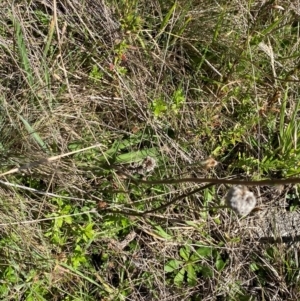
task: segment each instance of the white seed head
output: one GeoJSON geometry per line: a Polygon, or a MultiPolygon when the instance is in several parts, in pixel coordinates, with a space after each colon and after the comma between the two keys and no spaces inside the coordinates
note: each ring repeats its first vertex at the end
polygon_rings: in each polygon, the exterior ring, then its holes
{"type": "Polygon", "coordinates": [[[239,215],[241,216],[245,216],[249,214],[254,208],[256,204],[256,198],[253,193],[249,191],[247,187],[243,185],[237,185],[230,188],[226,196],[226,202],[229,207],[239,215]]]}
{"type": "Polygon", "coordinates": [[[149,156],[148,156],[143,160],[142,165],[144,172],[148,173],[152,172],[155,168],[157,164],[155,159],[149,156]]]}

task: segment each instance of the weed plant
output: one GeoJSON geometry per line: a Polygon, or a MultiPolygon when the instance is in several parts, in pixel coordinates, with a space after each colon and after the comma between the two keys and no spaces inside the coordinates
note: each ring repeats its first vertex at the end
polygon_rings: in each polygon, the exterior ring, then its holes
{"type": "MultiPolygon", "coordinates": [[[[137,178],[156,179],[171,177],[232,177],[258,179],[296,176],[300,170],[299,123],[299,3],[295,1],[234,1],[182,0],[173,1],[151,0],[15,1],[3,0],[0,8],[0,173],[31,162],[97,145],[93,148],[0,178],[0,300],[88,300],[194,300],[300,300],[298,249],[284,245],[257,243],[250,228],[239,226],[240,220],[233,211],[222,207],[228,187],[211,185],[201,190],[200,184],[184,183],[169,185],[137,185],[124,176],[124,171],[137,178]],[[155,160],[156,166],[152,172],[138,173],[141,165],[149,156],[155,160]],[[220,162],[216,167],[202,164],[209,156],[220,162]]],[[[296,188],[284,187],[284,193],[276,192],[268,186],[260,189],[260,204],[271,205],[284,194],[292,199],[295,211],[299,200],[296,188]]]]}

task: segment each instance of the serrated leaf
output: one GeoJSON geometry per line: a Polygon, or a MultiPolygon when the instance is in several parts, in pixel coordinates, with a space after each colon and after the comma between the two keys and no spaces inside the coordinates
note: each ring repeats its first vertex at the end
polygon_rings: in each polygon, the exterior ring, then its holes
{"type": "Polygon", "coordinates": [[[159,156],[159,153],[157,148],[148,148],[150,149],[146,149],[132,152],[124,154],[119,155],[115,157],[115,163],[122,164],[126,164],[131,163],[138,162],[144,159],[148,156],[154,157],[155,158],[159,156]]]}
{"type": "Polygon", "coordinates": [[[89,223],[84,229],[84,233],[88,239],[90,239],[95,235],[95,231],[93,229],[94,225],[93,223],[89,223]]]}
{"type": "Polygon", "coordinates": [[[187,281],[190,286],[194,286],[197,282],[197,278],[195,270],[192,264],[189,264],[187,267],[187,281]]]}
{"type": "Polygon", "coordinates": [[[61,228],[63,224],[64,220],[62,217],[57,217],[55,220],[55,225],[57,228],[61,228]]]}
{"type": "Polygon", "coordinates": [[[212,253],[212,248],[210,247],[203,246],[205,247],[201,247],[197,249],[196,254],[200,256],[201,257],[202,257],[206,258],[211,257],[212,253]]]}
{"type": "Polygon", "coordinates": [[[180,256],[187,261],[189,260],[190,255],[190,251],[189,247],[183,247],[185,248],[181,248],[180,251],[180,256]]]}
{"type": "Polygon", "coordinates": [[[171,260],[165,265],[164,270],[166,272],[174,272],[172,271],[177,270],[179,269],[181,264],[184,262],[176,260],[171,260]]]}
{"type": "Polygon", "coordinates": [[[259,266],[255,263],[251,263],[250,266],[250,270],[255,272],[256,271],[260,270],[259,269],[259,266]]]}
{"type": "Polygon", "coordinates": [[[65,218],[64,216],[64,221],[68,224],[72,224],[73,220],[71,216],[66,216],[65,218]]]}
{"type": "Polygon", "coordinates": [[[181,286],[184,280],[185,270],[185,268],[181,268],[179,272],[178,272],[174,278],[174,284],[178,286],[181,286]]]}

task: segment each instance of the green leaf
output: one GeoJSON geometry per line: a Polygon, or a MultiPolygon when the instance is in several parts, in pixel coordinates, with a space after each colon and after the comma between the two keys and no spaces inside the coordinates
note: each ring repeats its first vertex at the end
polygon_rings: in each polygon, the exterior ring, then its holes
{"type": "Polygon", "coordinates": [[[64,216],[64,221],[68,224],[72,224],[73,220],[71,216],[66,216],[65,218],[64,216]]]}
{"type": "Polygon", "coordinates": [[[180,256],[187,261],[189,260],[190,254],[190,249],[187,245],[186,247],[180,249],[180,256]]]}
{"type": "Polygon", "coordinates": [[[93,223],[89,223],[84,229],[84,235],[85,235],[87,239],[91,239],[93,236],[94,238],[95,232],[93,229],[94,225],[93,223]]]}
{"type": "Polygon", "coordinates": [[[17,48],[19,52],[19,55],[21,63],[26,75],[26,77],[30,86],[33,87],[34,85],[33,74],[30,61],[28,56],[28,52],[26,47],[23,33],[20,24],[17,19],[14,19],[15,34],[16,36],[17,48]]]}
{"type": "Polygon", "coordinates": [[[185,268],[181,268],[180,270],[174,278],[174,284],[178,286],[181,286],[184,280],[185,270],[185,268]]]}
{"type": "Polygon", "coordinates": [[[201,272],[203,276],[207,278],[211,278],[213,275],[213,271],[210,267],[206,266],[201,266],[200,269],[201,267],[201,272]]]}
{"type": "MultiPolygon", "coordinates": [[[[45,60],[47,56],[51,45],[51,43],[53,39],[53,35],[55,31],[55,23],[53,18],[50,23],[48,29],[49,27],[48,34],[46,40],[47,40],[43,53],[43,57],[45,60]]],[[[48,15],[44,15],[47,16],[48,18],[48,15]]],[[[48,20],[47,21],[48,23],[48,20]]]]}
{"type": "Polygon", "coordinates": [[[217,259],[215,264],[216,266],[217,271],[222,271],[225,266],[226,266],[226,262],[225,262],[220,258],[218,259],[217,259]]]}
{"type": "Polygon", "coordinates": [[[150,149],[146,149],[128,153],[119,155],[115,157],[115,163],[122,164],[126,164],[131,163],[138,162],[144,159],[148,156],[154,157],[154,158],[158,156],[159,154],[159,153],[157,148],[148,148],[150,149]]]}
{"type": "Polygon", "coordinates": [[[31,135],[37,143],[44,151],[48,153],[48,149],[45,143],[41,138],[39,135],[29,123],[20,115],[18,115],[21,120],[23,123],[29,135],[31,135]]]}
{"type": "Polygon", "coordinates": [[[176,1],[169,11],[165,16],[162,22],[161,23],[160,31],[156,38],[156,40],[158,36],[159,36],[164,32],[165,28],[167,25],[170,19],[176,8],[177,4],[176,1]]]}
{"type": "Polygon", "coordinates": [[[198,256],[199,255],[201,257],[207,258],[211,257],[212,253],[212,247],[207,247],[206,246],[198,248],[196,252],[198,256]]]}
{"type": "Polygon", "coordinates": [[[65,219],[61,217],[57,217],[55,220],[55,227],[60,228],[62,227],[64,220],[65,219]]]}
{"type": "Polygon", "coordinates": [[[71,205],[65,205],[60,212],[61,215],[64,215],[69,214],[72,208],[71,205]]]}
{"type": "Polygon", "coordinates": [[[166,113],[167,107],[167,106],[166,102],[162,99],[154,99],[152,103],[152,107],[153,113],[155,117],[160,117],[165,111],[166,113]]]}
{"type": "Polygon", "coordinates": [[[190,286],[192,286],[196,285],[197,281],[197,278],[195,270],[192,264],[189,264],[187,267],[187,281],[190,286]]]}
{"type": "Polygon", "coordinates": [[[250,266],[250,270],[254,272],[259,270],[259,266],[255,263],[251,263],[250,266]]]}
{"type": "Polygon", "coordinates": [[[173,101],[172,108],[175,113],[178,113],[178,111],[182,105],[185,101],[185,97],[182,88],[178,88],[173,94],[172,99],[173,101]]]}
{"type": "Polygon", "coordinates": [[[220,225],[222,223],[219,217],[215,217],[214,220],[214,222],[218,225],[220,225]]]}
{"type": "Polygon", "coordinates": [[[172,271],[177,270],[179,269],[181,264],[184,262],[176,260],[171,260],[165,265],[164,270],[166,272],[174,272],[172,271]]]}
{"type": "Polygon", "coordinates": [[[185,221],[186,224],[190,226],[195,227],[197,228],[199,225],[197,222],[193,221],[187,221],[189,220],[185,221]]]}
{"type": "Polygon", "coordinates": [[[164,231],[161,226],[156,226],[154,227],[158,230],[153,232],[155,232],[155,233],[164,238],[168,240],[172,239],[173,237],[164,231]]]}

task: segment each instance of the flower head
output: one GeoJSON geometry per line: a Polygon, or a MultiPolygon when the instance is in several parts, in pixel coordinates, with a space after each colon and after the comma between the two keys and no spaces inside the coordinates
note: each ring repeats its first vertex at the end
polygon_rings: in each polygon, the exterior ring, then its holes
{"type": "Polygon", "coordinates": [[[226,202],[229,207],[239,215],[241,216],[245,216],[249,214],[254,208],[257,202],[256,198],[253,193],[249,191],[247,187],[243,185],[237,185],[230,188],[226,196],[226,202]]]}

